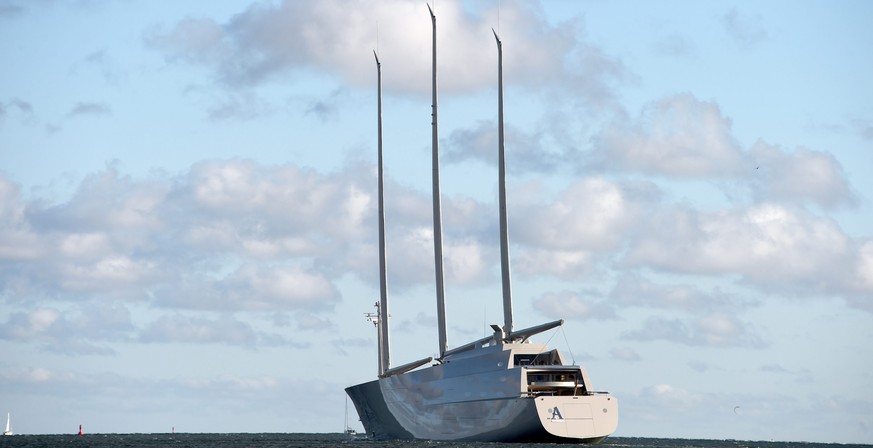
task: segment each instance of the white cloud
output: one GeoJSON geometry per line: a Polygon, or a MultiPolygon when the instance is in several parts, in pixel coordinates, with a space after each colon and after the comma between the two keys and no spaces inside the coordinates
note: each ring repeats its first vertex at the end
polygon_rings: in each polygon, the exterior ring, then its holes
{"type": "Polygon", "coordinates": [[[29,228],[22,196],[18,185],[0,176],[0,230],[0,266],[5,261],[9,263],[23,262],[37,258],[43,253],[43,245],[39,236],[29,228]]]}
{"type": "Polygon", "coordinates": [[[35,310],[24,319],[17,319],[13,322],[10,318],[10,324],[15,324],[15,326],[9,329],[10,336],[17,338],[29,338],[36,334],[42,333],[49,329],[60,318],[60,314],[57,310],[44,308],[35,310]]]}
{"type": "Polygon", "coordinates": [[[117,289],[136,288],[146,282],[156,278],[159,274],[157,264],[147,260],[139,260],[123,255],[110,255],[90,263],[72,261],[59,266],[57,272],[62,277],[58,286],[70,292],[82,291],[87,292],[104,292],[109,293],[113,290],[117,289]]]}
{"type": "MultiPolygon", "coordinates": [[[[170,29],[155,30],[146,39],[147,44],[164,52],[169,60],[205,65],[215,70],[216,78],[227,85],[238,87],[259,84],[288,73],[316,70],[336,75],[352,86],[370,85],[373,75],[372,51],[377,47],[384,66],[385,88],[389,90],[423,93],[429,91],[430,56],[431,42],[430,18],[425,4],[412,0],[390,0],[373,4],[327,0],[313,3],[285,1],[275,5],[257,4],[238,14],[225,24],[206,18],[189,18],[178,22],[170,29]]],[[[514,2],[501,6],[499,13],[505,52],[504,58],[507,76],[519,83],[534,86],[559,83],[577,90],[584,96],[601,103],[611,96],[609,84],[628,76],[624,65],[595,47],[578,41],[577,21],[568,20],[556,25],[549,24],[537,4],[514,2]]],[[[497,4],[473,9],[459,1],[441,1],[436,7],[441,79],[440,88],[444,91],[465,91],[493,85],[497,55],[491,29],[498,24],[497,4]],[[493,64],[482,64],[490,58],[493,64]]]]}
{"type": "Polygon", "coordinates": [[[647,206],[659,194],[651,184],[621,184],[603,178],[595,177],[576,181],[557,194],[557,198],[543,202],[543,198],[530,192],[536,190],[529,187],[510,211],[512,242],[522,248],[512,254],[519,273],[526,276],[551,275],[566,279],[575,279],[588,274],[602,258],[620,249],[647,206]]]}
{"type": "Polygon", "coordinates": [[[110,253],[111,247],[111,242],[106,234],[94,232],[78,233],[65,236],[60,239],[59,251],[66,256],[81,259],[92,259],[110,253]]]}
{"type": "Polygon", "coordinates": [[[713,176],[720,177],[730,177],[749,169],[746,157],[731,133],[731,121],[723,115],[717,104],[700,100],[689,94],[678,94],[653,102],[647,106],[636,121],[618,119],[607,126],[595,139],[593,155],[595,168],[601,169],[638,171],[650,174],[697,178],[713,176]]]}
{"type": "Polygon", "coordinates": [[[562,250],[558,249],[546,250],[541,250],[533,248],[515,252],[513,256],[513,269],[523,276],[532,277],[549,275],[568,280],[577,280],[590,274],[595,266],[594,254],[590,251],[582,250],[562,250]]]}
{"type": "Polygon", "coordinates": [[[740,344],[748,344],[754,346],[760,345],[760,339],[748,330],[748,325],[741,322],[734,316],[719,313],[704,316],[695,322],[695,332],[702,340],[705,345],[718,346],[735,345],[740,339],[740,344]]]}
{"type": "Polygon", "coordinates": [[[119,304],[90,303],[63,308],[37,308],[28,312],[11,312],[5,322],[0,322],[0,339],[22,343],[33,343],[43,351],[69,356],[86,355],[112,355],[116,353],[111,345],[118,342],[212,344],[224,344],[253,348],[257,346],[271,346],[302,347],[307,345],[290,341],[280,334],[257,331],[249,324],[230,315],[223,314],[213,318],[176,313],[160,316],[144,326],[135,326],[131,319],[131,311],[119,304]]]}
{"type": "MultiPolygon", "coordinates": [[[[326,1],[314,3],[286,1],[275,5],[255,5],[237,15],[224,25],[209,19],[188,19],[181,21],[170,31],[156,33],[148,39],[149,43],[166,50],[169,58],[215,66],[220,80],[232,85],[252,85],[288,71],[315,69],[336,73],[355,86],[372,77],[372,51],[378,44],[382,59],[393,69],[387,70],[386,77],[397,78],[385,84],[408,90],[425,89],[426,82],[419,86],[413,80],[424,79],[429,66],[430,20],[425,6],[420,3],[399,0],[372,4],[326,1]],[[389,61],[404,61],[392,65],[389,61]]],[[[470,39],[472,21],[456,2],[441,3],[437,11],[440,21],[447,25],[441,34],[455,37],[445,39],[441,44],[442,51],[464,55],[470,51],[457,43],[459,39],[466,42],[481,40],[480,47],[492,43],[484,39],[470,39]]],[[[446,61],[446,69],[464,76],[452,76],[453,82],[467,85],[484,75],[484,71],[461,70],[460,64],[446,61]]]]}
{"type": "Polygon", "coordinates": [[[603,302],[581,297],[579,294],[569,291],[561,291],[559,292],[547,293],[533,300],[533,307],[544,315],[551,318],[586,319],[606,319],[615,318],[615,312],[614,308],[603,302]]]}
{"type": "Polygon", "coordinates": [[[803,384],[811,384],[815,382],[815,374],[806,368],[795,370],[788,369],[777,363],[769,363],[762,366],[758,369],[762,372],[770,373],[779,375],[785,378],[789,378],[798,383],[803,384]]]}
{"type": "MultiPolygon", "coordinates": [[[[505,140],[507,165],[506,169],[508,173],[541,172],[552,172],[562,167],[569,157],[565,152],[556,151],[543,141],[544,137],[543,132],[529,133],[510,125],[505,126],[505,140]]],[[[477,160],[492,166],[496,166],[498,162],[498,131],[496,122],[488,120],[477,122],[474,126],[467,128],[459,128],[452,131],[447,140],[447,144],[442,147],[443,155],[442,159],[447,163],[459,163],[469,160],[477,160]]]]}
{"type": "Polygon", "coordinates": [[[679,310],[693,313],[702,310],[712,310],[735,311],[751,304],[749,301],[742,301],[730,294],[718,289],[707,291],[691,284],[667,284],[657,283],[639,273],[624,271],[617,279],[609,297],[624,307],[631,307],[635,306],[679,310]]]}
{"type": "Polygon", "coordinates": [[[806,294],[815,293],[851,292],[849,285],[854,284],[859,273],[858,260],[859,242],[848,237],[832,219],[817,216],[799,209],[770,203],[755,205],[745,209],[700,212],[686,208],[675,207],[664,210],[649,219],[644,231],[632,242],[624,262],[636,266],[646,266],[674,272],[715,275],[737,275],[751,283],[768,290],[806,294]]]}
{"type": "Polygon", "coordinates": [[[205,215],[202,225],[215,226],[214,221],[227,222],[234,226],[239,236],[253,235],[275,237],[292,237],[308,233],[328,233],[346,238],[361,236],[361,229],[370,228],[362,222],[362,210],[368,210],[367,218],[375,212],[368,206],[375,184],[373,178],[359,174],[357,167],[349,167],[342,173],[325,175],[290,164],[278,167],[264,167],[248,160],[202,162],[194,165],[188,175],[181,179],[176,194],[181,194],[179,206],[188,206],[205,215]],[[259,221],[250,220],[254,216],[261,217],[259,221]]]}
{"type": "Polygon", "coordinates": [[[77,102],[66,115],[67,118],[73,118],[89,116],[102,116],[111,114],[111,109],[107,104],[99,102],[77,102]]]}
{"type": "Polygon", "coordinates": [[[862,244],[859,252],[860,254],[860,260],[858,264],[856,274],[862,288],[866,290],[873,290],[873,241],[868,240],[862,244]]]}
{"type": "MultiPolygon", "coordinates": [[[[494,225],[496,211],[487,205],[466,197],[444,197],[442,201],[444,271],[447,282],[463,285],[480,285],[494,278],[494,268],[499,260],[496,225],[494,225]]],[[[386,224],[389,286],[402,290],[418,284],[432,284],[434,277],[434,255],[431,202],[432,198],[427,194],[416,192],[393,185],[386,194],[387,220],[386,224]]],[[[347,260],[349,267],[374,284],[378,284],[378,265],[374,262],[379,258],[375,227],[371,229],[374,234],[365,237],[366,245],[350,249],[351,253],[347,260]]]]}
{"type": "Polygon", "coordinates": [[[0,101],[0,124],[2,124],[5,117],[14,114],[24,121],[29,120],[33,115],[33,106],[28,102],[17,98],[13,98],[6,102],[0,101]]]}
{"type": "Polygon", "coordinates": [[[491,252],[482,247],[481,243],[471,240],[466,240],[453,243],[444,248],[445,260],[444,270],[449,279],[463,285],[469,285],[482,284],[484,280],[491,279],[490,269],[493,265],[493,260],[488,260],[486,256],[491,254],[491,252]]]}
{"type": "Polygon", "coordinates": [[[59,372],[41,367],[5,367],[0,370],[0,377],[6,383],[31,384],[38,384],[53,381],[58,381],[69,377],[69,373],[59,372]]]}
{"type": "Polygon", "coordinates": [[[115,304],[97,304],[88,306],[79,306],[61,310],[56,308],[40,307],[27,312],[10,312],[6,322],[0,322],[0,339],[19,342],[36,343],[41,350],[69,356],[85,354],[107,355],[115,353],[106,343],[128,339],[134,330],[129,311],[125,307],[115,304]]]}
{"type": "MultiPolygon", "coordinates": [[[[391,240],[387,243],[388,253],[389,284],[393,287],[403,288],[415,284],[434,281],[433,230],[429,227],[417,227],[400,229],[391,233],[391,240]]],[[[374,267],[370,270],[374,283],[378,278],[378,266],[373,266],[378,258],[378,250],[374,245],[370,254],[359,261],[363,263],[367,263],[374,267]]]]}
{"type": "Polygon", "coordinates": [[[659,340],[692,346],[762,348],[764,343],[751,326],[742,322],[735,316],[722,313],[712,313],[693,318],[689,321],[678,318],[651,317],[646,320],[642,328],[637,330],[630,330],[623,333],[624,339],[639,341],[652,341],[659,340]]]}
{"type": "Polygon", "coordinates": [[[368,189],[355,184],[363,179],[358,174],[325,176],[291,166],[269,168],[242,161],[198,163],[189,172],[174,179],[137,180],[119,174],[115,166],[87,177],[68,201],[50,206],[37,199],[25,202],[14,184],[5,180],[0,184],[0,254],[4,255],[0,262],[0,294],[23,302],[35,297],[58,295],[67,301],[102,296],[122,297],[134,300],[150,300],[182,306],[246,309],[306,306],[321,301],[325,307],[339,298],[331,277],[349,272],[343,256],[332,257],[356,245],[350,244],[371,228],[368,189]],[[321,272],[311,266],[319,260],[331,267],[330,259],[340,260],[336,266],[321,272]],[[203,299],[210,297],[216,301],[210,304],[203,299]],[[288,203],[289,208],[275,206],[288,203]]]}
{"type": "Polygon", "coordinates": [[[777,147],[759,141],[751,148],[750,155],[755,161],[756,167],[753,184],[757,190],[757,195],[765,200],[801,203],[809,201],[825,208],[854,203],[854,197],[849,186],[845,172],[832,154],[826,152],[803,149],[798,149],[792,152],[786,152],[777,147]]]}
{"type": "Polygon", "coordinates": [[[692,285],[659,285],[637,274],[626,273],[617,280],[614,288],[610,295],[621,304],[628,305],[663,307],[690,308],[699,305],[702,301],[702,294],[692,285]]]}
{"type": "Polygon", "coordinates": [[[653,45],[653,49],[661,55],[680,59],[696,59],[699,57],[697,48],[691,40],[682,35],[673,33],[668,35],[660,36],[658,40],[653,45]]]}
{"type": "MultiPolygon", "coordinates": [[[[114,165],[87,177],[68,201],[48,206],[37,199],[25,203],[14,183],[3,181],[0,250],[9,269],[0,272],[4,294],[22,301],[38,296],[59,295],[66,300],[84,300],[90,297],[111,296],[182,309],[225,310],[328,310],[341,298],[333,282],[350,273],[376,284],[376,236],[372,170],[356,166],[328,175],[291,165],[270,167],[243,160],[201,162],[174,178],[140,180],[121,175],[114,165]]],[[[433,281],[433,249],[429,197],[389,182],[392,193],[389,228],[389,272],[392,286],[404,287],[433,281]]],[[[449,229],[446,235],[446,271],[449,281],[465,284],[481,284],[494,276],[492,270],[497,260],[489,232],[492,218],[489,208],[473,200],[463,198],[443,201],[449,229]]]]}
{"type": "MultiPolygon", "coordinates": [[[[88,177],[67,202],[48,206],[38,199],[25,202],[13,182],[0,182],[2,234],[27,237],[4,240],[3,294],[23,305],[30,296],[55,295],[69,301],[85,301],[105,296],[122,297],[177,310],[295,312],[299,329],[322,328],[327,321],[318,314],[330,310],[341,298],[333,280],[351,272],[376,284],[371,177],[361,176],[359,166],[327,176],[293,166],[265,167],[245,160],[203,162],[173,179],[136,180],[119,174],[114,167],[88,177]],[[275,204],[294,204],[290,211],[275,204]]],[[[873,245],[847,237],[834,222],[798,209],[772,204],[706,212],[675,206],[652,208],[660,198],[653,184],[621,184],[601,178],[586,178],[569,185],[552,200],[544,200],[540,189],[523,189],[513,213],[514,268],[521,274],[575,280],[618,258],[620,267],[653,268],[693,275],[737,275],[758,287],[785,293],[794,290],[847,291],[852,305],[869,310],[869,302],[860,299],[873,288],[873,245]]],[[[251,347],[289,343],[283,335],[257,332],[247,323],[228,316],[215,319],[177,314],[163,316],[142,328],[134,328],[126,308],[91,310],[57,307],[13,313],[0,329],[4,339],[35,342],[44,349],[69,354],[112,354],[107,344],[117,341],[209,343],[251,347]]],[[[612,305],[567,291],[542,294],[532,305],[544,315],[566,318],[616,318],[615,305],[667,307],[692,312],[692,317],[652,318],[641,328],[623,334],[631,340],[663,340],[685,345],[715,347],[759,347],[762,343],[754,329],[731,313],[741,306],[728,295],[679,284],[659,285],[639,275],[620,275],[610,296],[618,300],[612,305]]],[[[429,197],[391,184],[399,199],[392,209],[389,268],[392,288],[433,282],[429,197]]],[[[477,286],[493,278],[497,257],[490,230],[491,208],[470,199],[456,198],[444,202],[452,222],[445,257],[449,282],[477,286]]],[[[633,359],[633,353],[615,353],[613,358],[633,359]]]]}
{"type": "Polygon", "coordinates": [[[722,18],[722,23],[728,35],[736,41],[741,48],[746,49],[757,45],[767,40],[768,34],[760,15],[751,15],[739,13],[735,7],[729,10],[722,18]]]}
{"type": "MultiPolygon", "coordinates": [[[[220,289],[227,291],[236,291],[241,289],[240,295],[251,294],[251,297],[244,298],[248,303],[245,308],[266,310],[274,308],[278,304],[305,305],[306,306],[321,307],[338,299],[339,293],[329,280],[319,275],[308,272],[298,267],[281,267],[243,265],[242,267],[221,281],[220,289]]],[[[232,293],[227,300],[244,299],[232,293]]]]}
{"type": "Polygon", "coordinates": [[[185,59],[190,62],[217,62],[223,57],[221,53],[226,50],[222,48],[224,36],[224,31],[220,25],[209,19],[201,18],[185,18],[177,23],[172,32],[162,35],[158,34],[150,37],[152,44],[170,46],[173,50],[173,54],[169,57],[185,59]]]}
{"type": "Polygon", "coordinates": [[[138,237],[144,232],[150,232],[160,226],[157,206],[163,203],[169,191],[169,185],[162,181],[136,180],[119,172],[116,162],[107,164],[105,170],[88,175],[81,183],[70,200],[64,204],[48,205],[38,202],[28,208],[29,225],[43,232],[59,229],[66,231],[75,230],[81,232],[98,232],[108,228],[125,230],[125,236],[114,241],[123,244],[136,244],[141,242],[138,237]]]}
{"type": "Polygon", "coordinates": [[[250,325],[227,316],[223,316],[215,320],[179,315],[171,316],[163,316],[149,324],[141,333],[139,340],[146,343],[220,343],[253,347],[259,339],[250,325]]]}
{"type": "MultiPolygon", "coordinates": [[[[50,206],[38,199],[24,201],[14,182],[0,182],[0,254],[2,295],[20,304],[36,297],[57,296],[72,302],[108,296],[180,309],[323,312],[332,308],[341,297],[333,282],[350,273],[376,286],[376,244],[372,171],[355,166],[336,173],[322,174],[292,165],[271,167],[240,160],[202,162],[176,177],[141,180],[121,175],[114,165],[87,177],[68,201],[50,206]]],[[[514,273],[526,277],[552,276],[573,281],[620,262],[619,267],[644,267],[695,275],[735,275],[757,287],[773,292],[840,293],[862,296],[871,289],[869,251],[843,233],[834,221],[797,209],[770,203],[743,208],[701,212],[688,207],[659,206],[659,190],[650,183],[621,183],[597,177],[575,181],[551,199],[544,199],[542,188],[519,187],[511,212],[514,273]]],[[[480,285],[493,279],[498,260],[492,207],[467,198],[444,200],[449,232],[445,237],[447,280],[463,285],[480,285]]],[[[392,199],[389,227],[389,279],[393,289],[433,282],[430,197],[390,183],[392,199]]],[[[627,304],[639,304],[630,295],[647,296],[658,306],[692,307],[694,302],[730,299],[689,288],[628,282],[626,278],[615,293],[627,304]]],[[[851,303],[867,309],[866,301],[856,300],[851,303]]]]}
{"type": "Polygon", "coordinates": [[[562,191],[554,201],[544,204],[522,204],[513,209],[514,222],[513,233],[514,240],[535,247],[566,250],[576,249],[599,250],[614,248],[626,234],[629,227],[637,216],[639,205],[624,186],[601,178],[585,178],[572,184],[562,191]]]}
{"type": "Polygon", "coordinates": [[[690,94],[677,94],[653,102],[645,106],[638,119],[629,119],[620,114],[595,135],[593,149],[589,153],[592,162],[577,162],[581,167],[614,172],[631,171],[649,175],[684,179],[733,181],[723,187],[725,196],[732,198],[747,191],[759,202],[771,201],[804,205],[810,203],[825,208],[854,204],[856,200],[845,172],[837,159],[830,152],[801,148],[789,150],[759,141],[747,150],[738,143],[731,130],[731,121],[714,102],[701,101],[690,94]]]}
{"type": "Polygon", "coordinates": [[[304,269],[298,266],[245,263],[223,275],[219,273],[224,266],[216,266],[217,272],[209,271],[204,273],[193,270],[181,273],[176,279],[150,288],[156,305],[173,309],[181,309],[258,311],[303,310],[314,311],[331,309],[340,298],[339,292],[330,279],[319,273],[304,269]]]}

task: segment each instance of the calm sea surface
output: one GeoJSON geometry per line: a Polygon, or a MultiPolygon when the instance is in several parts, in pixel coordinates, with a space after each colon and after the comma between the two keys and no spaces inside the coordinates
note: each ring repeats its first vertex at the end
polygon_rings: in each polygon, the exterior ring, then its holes
{"type": "MultiPolygon", "coordinates": [[[[286,448],[301,447],[322,448],[340,446],[368,448],[387,447],[454,448],[475,448],[496,447],[521,448],[558,447],[563,445],[540,444],[453,443],[449,442],[419,442],[405,441],[379,442],[364,440],[348,441],[343,434],[178,434],[87,434],[83,436],[67,435],[19,435],[0,437],[0,447],[29,447],[36,448],[83,447],[106,448],[126,447],[235,448],[286,448]]],[[[856,445],[780,442],[735,441],[672,439],[632,438],[613,437],[603,442],[597,447],[648,448],[660,447],[669,448],[860,448],[869,448],[873,445],[856,445]]]]}

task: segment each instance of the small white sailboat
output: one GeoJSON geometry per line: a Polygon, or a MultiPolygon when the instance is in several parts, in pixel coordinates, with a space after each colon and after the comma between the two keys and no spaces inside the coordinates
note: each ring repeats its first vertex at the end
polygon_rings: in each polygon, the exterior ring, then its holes
{"type": "Polygon", "coordinates": [[[348,413],[348,395],[346,398],[345,409],[344,432],[345,435],[348,440],[353,440],[357,439],[358,435],[357,436],[357,431],[349,426],[348,413]]]}
{"type": "Polygon", "coordinates": [[[10,413],[7,413],[7,418],[5,430],[3,434],[5,436],[9,436],[13,435],[13,433],[11,429],[11,417],[10,413]]]}

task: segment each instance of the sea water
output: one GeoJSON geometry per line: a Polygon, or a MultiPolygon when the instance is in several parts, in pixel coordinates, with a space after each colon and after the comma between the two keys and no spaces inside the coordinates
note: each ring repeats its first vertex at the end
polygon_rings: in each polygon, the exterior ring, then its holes
{"type": "MultiPolygon", "coordinates": [[[[563,445],[528,443],[520,444],[472,443],[413,441],[374,441],[363,439],[351,440],[342,434],[200,434],[175,433],[171,434],[88,434],[80,436],[74,435],[17,435],[0,437],[0,447],[57,448],[76,448],[81,447],[98,448],[146,447],[203,448],[293,448],[297,447],[322,448],[341,446],[351,448],[398,448],[402,447],[423,448],[492,448],[496,447],[519,448],[558,447],[563,445]]],[[[643,438],[610,437],[596,447],[649,448],[871,448],[873,445],[858,445],[784,442],[717,440],[666,439],[643,438]]]]}

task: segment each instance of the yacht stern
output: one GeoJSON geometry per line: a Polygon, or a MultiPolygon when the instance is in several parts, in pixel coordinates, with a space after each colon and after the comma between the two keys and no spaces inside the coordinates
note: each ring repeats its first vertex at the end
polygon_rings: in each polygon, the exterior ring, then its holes
{"type": "Polygon", "coordinates": [[[618,406],[617,399],[610,394],[602,393],[595,393],[590,395],[574,396],[539,396],[535,398],[536,410],[543,428],[553,436],[581,439],[589,443],[596,443],[610,435],[616,430],[618,422],[618,406]]]}

